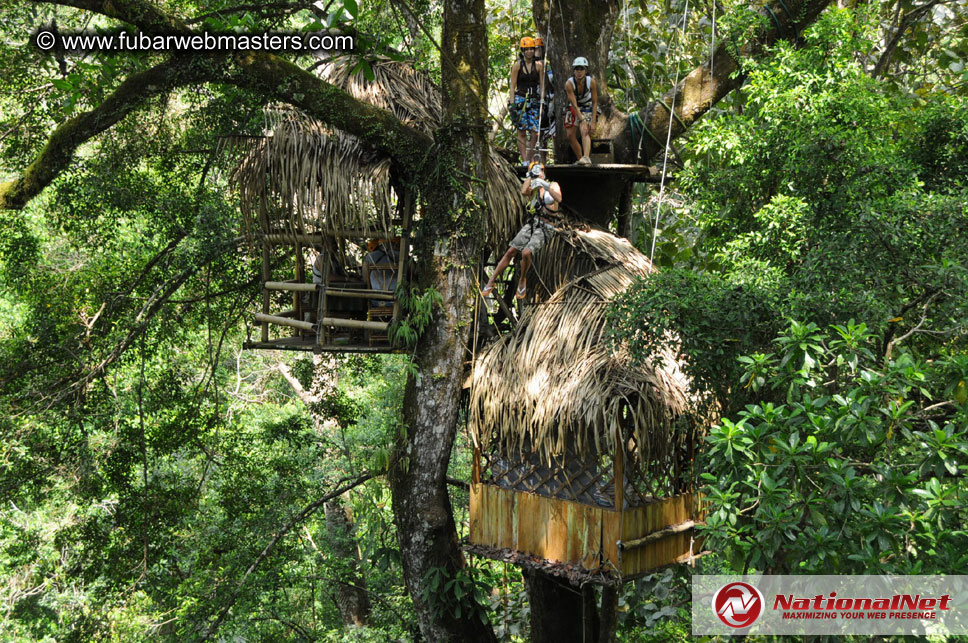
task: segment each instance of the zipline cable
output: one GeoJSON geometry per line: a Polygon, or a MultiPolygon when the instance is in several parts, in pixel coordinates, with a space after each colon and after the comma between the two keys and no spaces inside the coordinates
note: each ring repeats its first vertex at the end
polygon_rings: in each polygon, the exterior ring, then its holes
{"type": "MultiPolygon", "coordinates": [[[[661,206],[664,194],[664,188],[666,177],[672,126],[675,119],[675,107],[676,89],[678,85],[679,73],[679,65],[677,62],[674,85],[669,118],[669,123],[665,147],[662,174],[660,182],[660,190],[656,208],[655,221],[653,230],[653,234],[649,258],[652,265],[654,259],[654,254],[661,211],[661,206]]],[[[683,20],[680,35],[680,45],[684,44],[685,31],[687,23],[689,6],[689,0],[686,0],[683,16],[683,20]]]]}
{"type": "Polygon", "coordinates": [[[540,160],[540,155],[539,150],[544,151],[548,151],[541,147],[541,125],[545,101],[545,86],[547,78],[548,47],[546,42],[550,40],[551,20],[551,14],[553,5],[549,2],[548,13],[546,20],[546,29],[545,40],[543,43],[543,52],[544,58],[542,62],[543,66],[543,71],[539,91],[539,111],[537,127],[538,127],[538,138],[537,142],[538,148],[534,150],[534,158],[531,160],[540,160]]]}

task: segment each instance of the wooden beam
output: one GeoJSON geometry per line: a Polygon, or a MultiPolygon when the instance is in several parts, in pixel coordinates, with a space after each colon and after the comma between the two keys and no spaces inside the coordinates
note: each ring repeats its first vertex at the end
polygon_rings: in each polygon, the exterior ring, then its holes
{"type": "Polygon", "coordinates": [[[320,322],[320,326],[331,326],[360,329],[380,331],[386,331],[390,322],[378,322],[336,318],[323,318],[320,322]]]}
{"type": "MultiPolygon", "coordinates": [[[[351,298],[369,299],[389,301],[393,301],[395,297],[392,291],[378,290],[354,289],[326,288],[324,290],[327,295],[351,298]]],[[[264,283],[264,287],[269,290],[286,291],[311,292],[316,290],[319,286],[317,284],[285,282],[277,282],[273,281],[264,283]]]]}
{"type": "Polygon", "coordinates": [[[347,229],[305,234],[297,233],[290,234],[278,233],[261,233],[261,238],[271,243],[280,244],[305,244],[309,245],[321,243],[325,237],[340,238],[391,238],[398,235],[394,232],[385,230],[363,230],[347,229]]]}
{"type": "Polygon", "coordinates": [[[661,529],[650,533],[643,537],[619,543],[620,550],[637,548],[662,539],[666,537],[687,531],[695,527],[695,521],[690,520],[661,529]]]}
{"type": "Polygon", "coordinates": [[[255,313],[255,321],[266,324],[270,323],[299,329],[312,331],[314,328],[312,323],[288,318],[259,313],[255,313]]]}

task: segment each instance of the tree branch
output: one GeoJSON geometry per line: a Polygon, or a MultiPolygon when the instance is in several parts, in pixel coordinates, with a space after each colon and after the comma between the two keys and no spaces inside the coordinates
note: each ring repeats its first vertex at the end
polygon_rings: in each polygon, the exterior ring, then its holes
{"type": "Polygon", "coordinates": [[[232,594],[229,600],[203,635],[202,640],[208,640],[214,635],[237,600],[247,579],[260,565],[268,556],[281,539],[289,533],[293,527],[305,520],[315,512],[320,506],[375,477],[374,473],[365,473],[347,482],[335,490],[313,502],[297,514],[279,530],[245,572],[232,594]]]}
{"type": "Polygon", "coordinates": [[[931,0],[925,4],[914,8],[903,16],[899,22],[895,31],[878,60],[871,74],[872,78],[877,78],[885,76],[892,60],[897,46],[904,35],[919,19],[925,13],[936,5],[945,3],[945,0],[931,0]]]}
{"type": "Polygon", "coordinates": [[[68,6],[97,13],[132,25],[149,34],[160,34],[191,33],[191,29],[181,19],[170,16],[151,3],[146,0],[36,0],[40,3],[56,5],[68,6]]]}
{"type": "Polygon", "coordinates": [[[19,178],[0,184],[0,209],[20,209],[47,186],[63,170],[68,166],[77,148],[87,140],[111,127],[149,98],[169,90],[178,84],[178,79],[185,75],[184,62],[170,59],[154,67],[134,74],[128,78],[96,108],[72,118],[58,126],[53,132],[37,158],[27,167],[19,178]]]}
{"type": "MultiPolygon", "coordinates": [[[[692,71],[662,98],[639,112],[638,117],[651,134],[641,133],[641,156],[637,155],[640,145],[637,132],[633,134],[629,119],[622,119],[622,130],[613,133],[621,140],[615,151],[618,158],[620,150],[624,151],[622,162],[647,160],[660,151],[667,136],[672,118],[671,138],[676,139],[731,91],[741,86],[745,79],[743,74],[737,73],[740,69],[739,61],[732,56],[726,43],[721,43],[709,60],[692,71]],[[673,107],[675,112],[674,118],[666,106],[673,107]]],[[[759,11],[768,26],[760,31],[758,35],[743,45],[740,53],[744,56],[754,56],[779,39],[797,33],[816,20],[832,0],[787,0],[783,6],[778,2],[770,2],[769,11],[765,7],[759,11]]]]}
{"type": "MultiPolygon", "coordinates": [[[[282,101],[299,108],[310,116],[352,135],[394,159],[405,174],[419,167],[425,154],[433,142],[429,136],[406,125],[390,113],[353,97],[346,92],[322,80],[281,57],[261,52],[239,52],[229,56],[203,55],[172,57],[155,67],[132,75],[98,106],[65,122],[56,128],[38,157],[17,179],[0,184],[0,209],[20,209],[52,182],[69,164],[75,151],[81,144],[112,126],[152,97],[177,87],[208,82],[225,83],[252,90],[267,99],[282,101]]],[[[40,0],[52,4],[61,4],[97,12],[132,24],[148,32],[155,31],[193,33],[182,21],[168,16],[143,0],[40,0]]]]}

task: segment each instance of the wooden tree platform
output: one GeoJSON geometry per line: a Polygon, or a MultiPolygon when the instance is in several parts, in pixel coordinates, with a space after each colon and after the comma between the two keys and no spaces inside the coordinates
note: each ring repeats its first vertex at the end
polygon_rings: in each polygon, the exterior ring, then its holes
{"type": "MultiPolygon", "coordinates": [[[[607,163],[588,165],[563,164],[546,166],[545,173],[548,180],[559,182],[563,195],[563,205],[566,215],[579,218],[588,223],[606,229],[617,210],[623,194],[635,183],[659,184],[661,180],[661,173],[657,168],[650,166],[607,163]]],[[[515,166],[516,173],[523,178],[528,170],[523,166],[515,166]]]]}
{"type": "Polygon", "coordinates": [[[618,510],[512,490],[485,483],[472,483],[470,498],[470,543],[483,548],[477,553],[485,556],[489,548],[498,551],[508,550],[516,552],[523,558],[534,558],[551,564],[584,571],[593,582],[624,582],[668,565],[690,561],[700,554],[701,540],[695,533],[696,499],[691,492],[657,500],[646,505],[618,510]]]}
{"type": "MultiPolygon", "coordinates": [[[[571,164],[551,164],[546,166],[545,173],[548,179],[560,182],[592,177],[598,179],[605,177],[618,177],[627,182],[659,183],[661,179],[661,172],[653,166],[625,164],[606,163],[604,164],[583,165],[571,164]]],[[[514,169],[517,175],[523,179],[527,171],[527,167],[522,165],[515,165],[514,169]]]]}

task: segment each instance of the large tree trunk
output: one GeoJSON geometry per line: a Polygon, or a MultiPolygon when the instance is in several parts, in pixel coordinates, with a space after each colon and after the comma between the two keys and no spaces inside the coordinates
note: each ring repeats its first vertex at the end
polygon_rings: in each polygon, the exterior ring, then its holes
{"type": "Polygon", "coordinates": [[[389,476],[405,578],[424,638],[434,642],[495,641],[493,631],[470,594],[460,598],[445,589],[446,582],[466,572],[467,567],[457,541],[455,524],[446,485],[446,474],[457,427],[458,405],[470,326],[467,322],[476,292],[473,276],[482,238],[484,191],[484,166],[487,148],[484,105],[487,88],[487,43],[483,0],[446,0],[444,7],[444,26],[442,36],[443,123],[436,137],[436,148],[428,158],[427,178],[422,187],[426,208],[414,250],[423,269],[416,285],[435,288],[443,299],[430,324],[420,338],[415,353],[416,375],[409,378],[404,401],[405,430],[398,440],[389,476]],[[433,578],[438,583],[431,587],[428,581],[433,578]]]}
{"type": "MultiPolygon", "coordinates": [[[[725,43],[719,44],[711,58],[692,71],[658,101],[649,104],[637,111],[637,116],[649,131],[633,131],[629,115],[618,109],[609,98],[605,75],[612,36],[620,13],[618,0],[591,0],[563,5],[556,0],[532,0],[533,12],[541,34],[548,33],[547,59],[553,70],[556,84],[555,109],[560,118],[555,143],[555,163],[566,163],[574,160],[565,134],[561,115],[567,104],[564,82],[570,75],[573,57],[584,56],[590,60],[590,74],[598,80],[599,105],[601,110],[596,137],[612,139],[616,163],[646,164],[664,147],[656,141],[675,140],[720,100],[744,82],[744,76],[737,73],[740,64],[728,51],[725,43]],[[675,108],[674,119],[665,105],[675,108]],[[568,13],[561,16],[562,7],[568,13]]],[[[780,38],[792,38],[815,20],[831,0],[777,0],[760,11],[763,26],[758,34],[740,49],[741,56],[753,56],[780,38]]],[[[597,190],[578,189],[594,207],[571,206],[591,223],[605,227],[611,219],[618,205],[623,185],[618,179],[608,182],[596,177],[597,190]]]]}
{"type": "Polygon", "coordinates": [[[530,615],[531,639],[532,643],[558,643],[572,641],[584,643],[599,643],[600,623],[598,615],[594,587],[590,584],[580,587],[572,585],[566,580],[535,570],[525,569],[523,574],[531,608],[530,615]]]}

